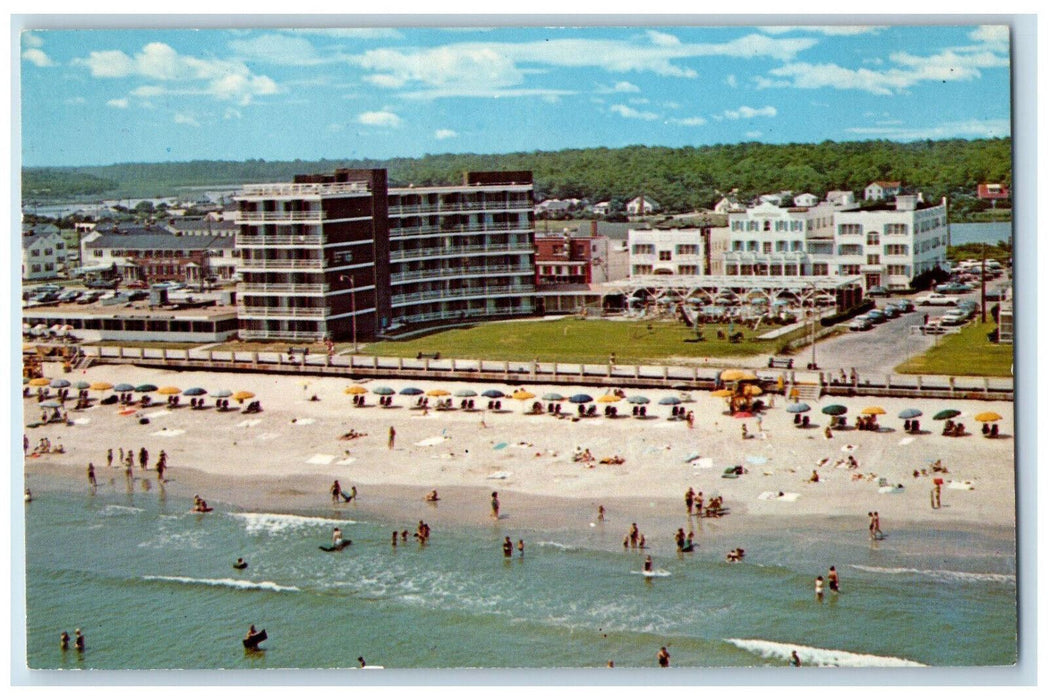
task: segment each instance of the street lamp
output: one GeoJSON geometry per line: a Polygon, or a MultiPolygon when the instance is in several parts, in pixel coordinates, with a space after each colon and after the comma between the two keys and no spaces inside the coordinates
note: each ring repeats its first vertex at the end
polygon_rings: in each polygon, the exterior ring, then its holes
{"type": "Polygon", "coordinates": [[[355,289],[355,282],[352,276],[340,275],[339,278],[340,281],[349,281],[350,285],[351,298],[352,326],[352,332],[353,352],[356,353],[358,349],[357,340],[357,321],[356,312],[355,289]]]}
{"type": "Polygon", "coordinates": [[[811,327],[811,361],[808,367],[809,370],[817,370],[816,355],[816,339],[815,322],[817,317],[816,310],[816,286],[814,282],[810,282],[812,293],[810,298],[811,302],[811,309],[810,313],[812,322],[811,327]]]}

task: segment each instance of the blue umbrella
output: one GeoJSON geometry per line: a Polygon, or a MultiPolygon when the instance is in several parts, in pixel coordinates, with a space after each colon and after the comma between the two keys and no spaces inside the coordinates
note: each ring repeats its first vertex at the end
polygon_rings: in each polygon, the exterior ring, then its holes
{"type": "Polygon", "coordinates": [[[212,396],[218,398],[225,398],[230,397],[234,394],[231,390],[227,389],[219,389],[211,393],[212,396]]]}
{"type": "Polygon", "coordinates": [[[71,382],[65,379],[59,378],[55,378],[57,379],[52,379],[49,386],[52,388],[65,388],[71,386],[71,382]]]}
{"type": "Polygon", "coordinates": [[[89,389],[91,383],[84,380],[81,380],[74,383],[74,387],[79,390],[89,389]]]}
{"type": "Polygon", "coordinates": [[[372,389],[372,393],[376,395],[385,396],[392,395],[396,394],[396,391],[390,387],[386,386],[380,386],[372,389]]]}
{"type": "Polygon", "coordinates": [[[403,395],[413,396],[423,394],[424,392],[423,390],[415,387],[407,387],[398,392],[403,395]]]}
{"type": "Polygon", "coordinates": [[[464,398],[475,397],[478,393],[471,389],[464,389],[455,392],[454,395],[455,397],[464,398]]]}
{"type": "Polygon", "coordinates": [[[910,419],[922,416],[923,412],[918,409],[914,408],[908,408],[901,411],[897,416],[902,419],[910,419]]]}
{"type": "Polygon", "coordinates": [[[677,405],[683,402],[680,399],[674,396],[666,396],[658,400],[659,405],[677,405]]]}
{"type": "Polygon", "coordinates": [[[496,399],[504,397],[505,395],[502,391],[495,389],[488,389],[481,393],[483,397],[496,399]]]}
{"type": "Polygon", "coordinates": [[[592,397],[583,393],[570,396],[569,401],[576,404],[587,403],[593,401],[592,397]]]}
{"type": "Polygon", "coordinates": [[[627,402],[634,404],[647,404],[651,401],[646,397],[642,395],[633,395],[626,398],[627,402]]]}
{"type": "Polygon", "coordinates": [[[113,391],[120,392],[130,392],[135,390],[135,386],[127,383],[121,383],[113,386],[113,391]]]}
{"type": "Polygon", "coordinates": [[[565,400],[565,397],[556,392],[552,392],[543,395],[542,398],[543,401],[559,402],[565,400]]]}
{"type": "Polygon", "coordinates": [[[200,387],[191,387],[182,392],[184,395],[191,396],[202,396],[207,394],[206,390],[200,387]]]}
{"type": "Polygon", "coordinates": [[[51,400],[40,402],[39,406],[46,408],[60,408],[61,404],[57,401],[51,400]]]}
{"type": "Polygon", "coordinates": [[[810,406],[807,404],[802,402],[788,405],[785,412],[792,413],[802,413],[806,412],[810,410],[810,406]]]}

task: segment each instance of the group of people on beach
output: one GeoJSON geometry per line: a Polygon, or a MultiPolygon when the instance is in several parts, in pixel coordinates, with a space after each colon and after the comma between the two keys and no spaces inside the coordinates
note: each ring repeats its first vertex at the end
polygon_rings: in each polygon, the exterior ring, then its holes
{"type": "Polygon", "coordinates": [[[356,499],[358,492],[356,486],[352,485],[348,493],[343,490],[339,480],[336,479],[333,483],[330,489],[331,497],[333,503],[343,502],[348,503],[356,499]]]}
{"type": "MultiPolygon", "coordinates": [[[[86,649],[86,642],[83,634],[81,628],[75,628],[75,639],[72,640],[76,651],[82,654],[86,649]]],[[[62,652],[69,650],[71,638],[67,631],[62,631],[60,635],[60,648],[62,652]]]]}
{"type": "Polygon", "coordinates": [[[821,602],[824,596],[824,588],[828,585],[830,591],[836,593],[840,593],[840,584],[839,575],[834,565],[830,566],[825,580],[821,575],[816,577],[815,582],[815,591],[816,599],[821,602]]]}

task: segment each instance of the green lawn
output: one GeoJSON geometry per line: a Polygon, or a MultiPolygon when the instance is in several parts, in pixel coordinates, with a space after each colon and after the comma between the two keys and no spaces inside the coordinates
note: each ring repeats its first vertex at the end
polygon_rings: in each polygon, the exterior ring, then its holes
{"type": "Polygon", "coordinates": [[[671,358],[709,358],[774,354],[788,340],[804,335],[803,329],[769,342],[756,340],[754,336],[767,331],[770,327],[761,327],[757,333],[741,327],[734,328],[745,333],[745,341],[733,344],[717,338],[717,330],[728,331],[727,326],[707,325],[703,327],[705,341],[685,342],[695,337],[694,331],[678,322],[621,321],[563,319],[554,321],[528,321],[484,324],[473,327],[444,331],[408,340],[370,343],[361,349],[363,355],[414,357],[420,352],[429,354],[439,352],[447,358],[529,361],[537,358],[541,361],[604,363],[613,352],[619,364],[665,362],[671,358]]]}
{"type": "Polygon", "coordinates": [[[906,374],[930,374],[964,376],[1010,376],[1013,364],[1013,345],[989,343],[986,336],[997,327],[991,320],[984,324],[976,321],[957,334],[940,336],[937,344],[922,355],[914,357],[895,368],[896,372],[906,374]]]}

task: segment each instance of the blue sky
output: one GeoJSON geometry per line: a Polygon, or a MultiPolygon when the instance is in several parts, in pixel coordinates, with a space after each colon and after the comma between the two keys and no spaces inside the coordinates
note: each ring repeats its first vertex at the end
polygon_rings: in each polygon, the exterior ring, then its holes
{"type": "Polygon", "coordinates": [[[385,158],[451,152],[493,153],[634,144],[680,146],[760,141],[768,143],[997,137],[1010,135],[1009,36],[1006,26],[705,26],[287,29],[199,29],[39,30],[24,32],[21,39],[22,162],[31,166],[223,159],[385,158]]]}

